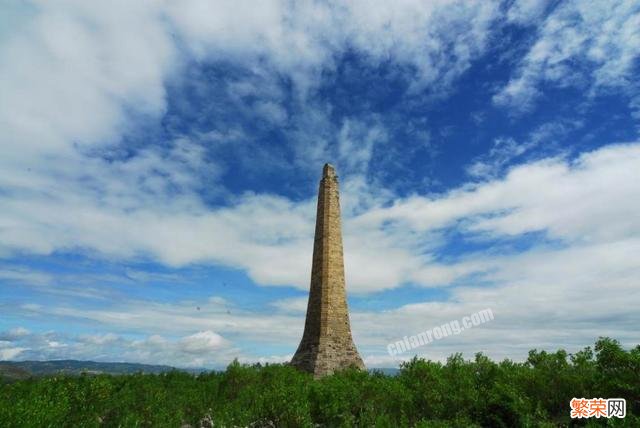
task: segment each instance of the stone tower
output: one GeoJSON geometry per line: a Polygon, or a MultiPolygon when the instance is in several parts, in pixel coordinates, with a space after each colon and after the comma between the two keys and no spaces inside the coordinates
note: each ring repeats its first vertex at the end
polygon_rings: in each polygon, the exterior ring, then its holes
{"type": "Polygon", "coordinates": [[[346,296],[338,183],[338,178],[333,167],[329,164],[325,164],[319,187],[315,235],[312,264],[310,291],[303,337],[291,363],[295,367],[313,374],[315,378],[330,374],[337,370],[353,366],[364,369],[364,364],[352,340],[346,296]]]}

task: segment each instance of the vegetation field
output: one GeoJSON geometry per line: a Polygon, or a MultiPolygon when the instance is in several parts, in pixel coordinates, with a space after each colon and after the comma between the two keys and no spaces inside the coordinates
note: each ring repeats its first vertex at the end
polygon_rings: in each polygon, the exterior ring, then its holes
{"type": "Polygon", "coordinates": [[[479,353],[470,362],[457,353],[443,363],[415,359],[403,365],[397,377],[350,370],[316,381],[286,365],[248,366],[232,362],[225,371],[197,375],[176,371],[159,374],[49,376],[10,381],[0,385],[0,427],[158,427],[207,426],[244,427],[381,426],[454,427],[487,426],[491,427],[612,426],[640,427],[640,346],[625,351],[616,340],[601,338],[594,346],[570,355],[561,350],[554,353],[531,350],[527,362],[519,363],[510,361],[494,362],[479,353]],[[569,402],[574,397],[626,398],[628,415],[623,419],[590,419],[571,420],[569,402]]]}

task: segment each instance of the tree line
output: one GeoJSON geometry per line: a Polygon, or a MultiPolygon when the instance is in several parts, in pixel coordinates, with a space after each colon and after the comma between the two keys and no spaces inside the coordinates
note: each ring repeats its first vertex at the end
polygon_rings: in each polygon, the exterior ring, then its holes
{"type": "Polygon", "coordinates": [[[574,354],[531,350],[525,362],[502,361],[496,363],[481,353],[468,361],[456,353],[442,363],[416,358],[402,365],[397,376],[388,376],[378,372],[347,370],[318,380],[287,365],[243,365],[234,360],[224,371],[195,375],[179,371],[159,374],[52,376],[30,378],[0,385],[0,426],[5,427],[147,427],[223,426],[230,427],[310,427],[318,426],[371,427],[465,427],[640,426],[640,345],[626,351],[617,340],[601,337],[595,344],[574,354]],[[627,403],[627,416],[623,419],[570,419],[569,401],[574,397],[624,398],[627,403]]]}

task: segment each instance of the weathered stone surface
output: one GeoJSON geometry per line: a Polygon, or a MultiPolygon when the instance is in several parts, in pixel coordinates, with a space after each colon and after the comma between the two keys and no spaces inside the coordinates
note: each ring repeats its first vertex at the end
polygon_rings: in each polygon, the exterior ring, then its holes
{"type": "Polygon", "coordinates": [[[314,246],[313,254],[310,291],[304,333],[300,344],[291,362],[295,367],[314,374],[316,378],[330,374],[337,370],[353,366],[364,369],[364,364],[353,342],[346,298],[338,178],[333,167],[327,163],[323,170],[323,176],[319,188],[314,246]]]}

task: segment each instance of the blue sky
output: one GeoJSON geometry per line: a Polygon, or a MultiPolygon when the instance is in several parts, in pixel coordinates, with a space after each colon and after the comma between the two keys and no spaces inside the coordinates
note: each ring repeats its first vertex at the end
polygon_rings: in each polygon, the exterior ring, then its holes
{"type": "Polygon", "coordinates": [[[317,185],[324,162],[334,163],[340,175],[347,284],[354,339],[368,367],[392,367],[411,355],[389,356],[387,343],[490,307],[496,318],[489,323],[414,351],[423,357],[440,360],[455,352],[523,360],[530,348],[576,350],[607,334],[628,346],[639,344],[640,213],[640,4],[634,1],[378,2],[203,1],[69,2],[3,1],[0,22],[0,326],[0,359],[92,359],[220,368],[232,361],[287,362],[301,338],[309,281],[317,185]]]}

